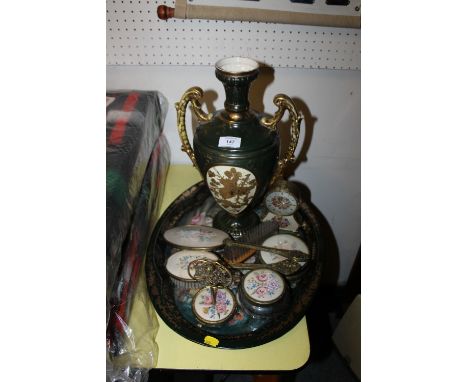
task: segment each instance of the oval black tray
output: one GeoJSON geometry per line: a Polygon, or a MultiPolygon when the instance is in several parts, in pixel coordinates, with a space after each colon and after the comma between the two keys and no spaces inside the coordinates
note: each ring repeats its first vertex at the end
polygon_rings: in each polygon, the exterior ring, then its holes
{"type": "Polygon", "coordinates": [[[290,309],[275,319],[262,320],[249,318],[235,325],[227,325],[221,329],[202,325],[191,319],[190,314],[182,309],[168,274],[164,267],[165,261],[173,249],[163,238],[163,234],[167,229],[177,226],[182,217],[190,210],[202,205],[212,195],[202,181],[188,189],[177,198],[166,210],[159,220],[152,234],[148,248],[146,263],[146,278],[149,295],[154,307],[160,316],[169,327],[184,337],[199,344],[206,345],[204,341],[206,336],[212,336],[219,340],[218,347],[237,349],[258,346],[278,338],[294,327],[303,317],[317,289],[321,272],[322,257],[324,250],[319,221],[317,217],[316,208],[303,202],[296,216],[301,224],[299,235],[307,244],[313,256],[313,260],[298,284],[292,290],[292,301],[290,309]]]}

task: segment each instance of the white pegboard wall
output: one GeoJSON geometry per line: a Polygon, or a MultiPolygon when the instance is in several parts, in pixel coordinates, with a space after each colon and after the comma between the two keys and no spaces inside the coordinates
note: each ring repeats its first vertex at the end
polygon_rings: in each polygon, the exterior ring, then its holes
{"type": "Polygon", "coordinates": [[[260,9],[281,11],[307,13],[354,16],[360,16],[361,0],[348,0],[348,4],[345,6],[327,4],[327,0],[315,0],[311,3],[307,2],[301,2],[290,0],[256,0],[252,1],[240,0],[187,0],[193,5],[198,5],[224,7],[238,7],[254,9],[260,9]]]}
{"type": "Polygon", "coordinates": [[[186,19],[159,20],[156,13],[157,6],[162,4],[174,7],[174,1],[127,0],[107,0],[107,65],[213,65],[220,58],[238,55],[252,58],[273,67],[335,69],[360,70],[360,30],[283,24],[250,22],[186,19]]]}

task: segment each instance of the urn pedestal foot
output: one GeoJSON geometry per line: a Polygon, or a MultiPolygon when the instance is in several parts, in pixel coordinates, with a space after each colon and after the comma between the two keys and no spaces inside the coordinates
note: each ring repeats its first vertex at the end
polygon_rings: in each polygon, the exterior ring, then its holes
{"type": "Polygon", "coordinates": [[[213,227],[220,229],[227,233],[235,240],[240,238],[251,228],[259,224],[260,224],[260,219],[256,213],[251,210],[236,216],[231,215],[227,211],[221,210],[215,216],[213,222],[213,227]]]}

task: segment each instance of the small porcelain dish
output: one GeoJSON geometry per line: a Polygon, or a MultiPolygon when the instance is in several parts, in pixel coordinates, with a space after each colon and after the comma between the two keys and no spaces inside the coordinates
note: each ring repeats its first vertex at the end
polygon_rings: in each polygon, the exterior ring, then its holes
{"type": "MultiPolygon", "coordinates": [[[[275,248],[293,250],[298,250],[305,253],[309,253],[309,250],[305,242],[298,237],[294,235],[290,234],[278,234],[269,237],[264,241],[262,245],[266,247],[270,247],[275,248]]],[[[266,251],[260,251],[260,258],[261,262],[265,264],[269,264],[276,263],[281,261],[286,260],[286,257],[276,254],[271,253],[266,251]]],[[[305,265],[305,262],[298,262],[303,266],[305,265]]]]}
{"type": "MultiPolygon", "coordinates": [[[[295,235],[291,234],[278,234],[270,237],[264,241],[263,246],[276,248],[298,250],[305,253],[310,253],[309,249],[305,242],[295,235]]],[[[291,287],[294,288],[298,285],[303,276],[307,271],[308,266],[310,262],[298,262],[302,266],[298,271],[291,275],[286,276],[286,278],[289,282],[291,287]]],[[[268,264],[276,263],[286,259],[285,257],[265,251],[260,251],[259,259],[261,263],[268,264]]]]}
{"type": "Polygon", "coordinates": [[[235,296],[230,289],[222,287],[217,288],[216,295],[216,304],[213,304],[212,292],[210,287],[206,286],[198,291],[193,298],[192,303],[192,312],[198,321],[205,325],[216,326],[221,324],[229,320],[233,316],[237,309],[237,304],[235,296]]]}
{"type": "Polygon", "coordinates": [[[265,268],[250,271],[243,277],[238,290],[238,298],[241,306],[245,312],[254,317],[271,317],[284,311],[289,306],[290,300],[289,288],[285,279],[277,271],[265,268]]]}
{"type": "Polygon", "coordinates": [[[176,252],[169,256],[166,261],[165,267],[170,276],[171,283],[175,286],[183,288],[196,288],[198,289],[204,286],[203,282],[195,280],[190,276],[189,269],[189,264],[195,260],[202,259],[206,259],[214,261],[219,261],[218,256],[208,251],[184,250],[176,252]]]}
{"type": "Polygon", "coordinates": [[[186,225],[172,228],[164,232],[163,236],[166,241],[176,247],[184,249],[188,249],[211,250],[219,248],[223,246],[223,241],[229,237],[229,235],[223,231],[215,228],[205,226],[193,225],[186,225]]]}

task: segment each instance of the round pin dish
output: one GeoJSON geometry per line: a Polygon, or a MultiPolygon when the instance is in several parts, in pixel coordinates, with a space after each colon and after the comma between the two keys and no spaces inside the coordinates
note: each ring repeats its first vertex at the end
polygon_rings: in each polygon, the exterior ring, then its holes
{"type": "MultiPolygon", "coordinates": [[[[263,242],[263,246],[283,249],[296,250],[306,253],[310,253],[309,249],[305,242],[298,237],[292,234],[278,234],[270,237],[263,242]]],[[[303,276],[307,271],[308,265],[311,262],[304,262],[300,261],[299,263],[301,267],[298,271],[293,274],[286,276],[286,278],[289,282],[292,288],[295,288],[301,280],[303,276]]],[[[286,259],[285,257],[265,251],[261,251],[259,257],[261,263],[268,264],[277,263],[286,259]]]]}
{"type": "Polygon", "coordinates": [[[195,280],[190,276],[189,268],[189,264],[195,260],[204,259],[215,261],[219,260],[218,256],[210,252],[205,251],[187,250],[182,250],[172,254],[167,258],[165,266],[168,273],[169,273],[171,282],[176,286],[186,288],[200,288],[204,286],[203,282],[195,280]]]}
{"type": "Polygon", "coordinates": [[[238,294],[240,304],[246,312],[253,316],[271,316],[282,312],[288,307],[290,300],[289,288],[284,278],[277,272],[266,268],[253,270],[245,275],[241,283],[238,294]]]}
{"type": "MultiPolygon", "coordinates": [[[[309,250],[305,242],[298,237],[294,235],[290,234],[278,234],[270,237],[265,240],[262,245],[266,247],[277,248],[281,249],[294,250],[298,250],[305,253],[309,253],[309,250]]],[[[277,263],[281,261],[286,260],[286,257],[276,254],[265,251],[260,251],[260,259],[262,263],[269,264],[277,263]]],[[[307,262],[299,262],[300,266],[304,266],[307,262]]]]}
{"type": "Polygon", "coordinates": [[[193,225],[186,225],[184,226],[178,226],[165,231],[163,235],[165,240],[169,243],[179,248],[185,249],[189,249],[212,250],[223,246],[223,241],[229,237],[229,235],[223,231],[212,227],[193,225]]]}
{"type": "Polygon", "coordinates": [[[234,294],[228,288],[220,287],[216,289],[216,304],[213,304],[212,292],[211,288],[208,286],[199,290],[194,297],[192,301],[192,310],[197,320],[204,324],[215,326],[224,323],[232,317],[237,308],[237,303],[234,294]]]}

